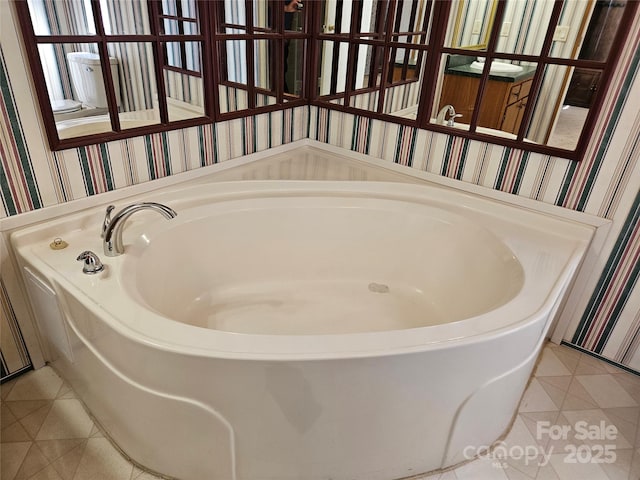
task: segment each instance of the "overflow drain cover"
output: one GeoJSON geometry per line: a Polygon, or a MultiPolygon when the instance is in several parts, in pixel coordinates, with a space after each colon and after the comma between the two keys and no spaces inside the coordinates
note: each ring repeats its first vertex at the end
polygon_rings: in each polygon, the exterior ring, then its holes
{"type": "Polygon", "coordinates": [[[387,285],[373,282],[368,285],[368,289],[372,292],[377,293],[388,293],[389,291],[389,286],[387,285]]]}

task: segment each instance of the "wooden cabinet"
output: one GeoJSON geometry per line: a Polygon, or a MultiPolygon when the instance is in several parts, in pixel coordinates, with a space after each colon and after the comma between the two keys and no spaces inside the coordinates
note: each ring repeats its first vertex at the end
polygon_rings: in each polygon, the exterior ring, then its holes
{"type": "Polygon", "coordinates": [[[576,68],[573,73],[565,99],[564,104],[586,108],[591,108],[599,84],[602,71],[582,68],[576,68]]]}
{"type": "MultiPolygon", "coordinates": [[[[484,93],[477,125],[516,134],[520,126],[532,83],[532,78],[521,80],[495,80],[489,79],[484,93]]],[[[453,74],[445,74],[439,109],[448,104],[455,106],[456,113],[464,115],[457,120],[463,123],[470,123],[474,108],[479,84],[479,77],[453,74]]]]}

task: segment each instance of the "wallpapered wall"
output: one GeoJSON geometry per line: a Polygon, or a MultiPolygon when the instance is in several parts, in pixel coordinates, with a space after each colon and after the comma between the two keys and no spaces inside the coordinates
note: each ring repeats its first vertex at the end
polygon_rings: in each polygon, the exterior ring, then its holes
{"type": "Polygon", "coordinates": [[[39,127],[31,92],[24,92],[27,76],[15,46],[18,40],[3,33],[0,49],[0,78],[2,87],[0,128],[1,152],[0,178],[1,218],[173,174],[307,137],[388,160],[395,163],[611,219],[613,224],[592,283],[575,313],[566,340],[611,360],[640,371],[640,289],[636,287],[640,268],[640,152],[640,21],[636,21],[613,83],[615,94],[608,98],[584,160],[576,162],[374,120],[315,107],[303,107],[226,122],[58,152],[49,152],[39,127]]]}

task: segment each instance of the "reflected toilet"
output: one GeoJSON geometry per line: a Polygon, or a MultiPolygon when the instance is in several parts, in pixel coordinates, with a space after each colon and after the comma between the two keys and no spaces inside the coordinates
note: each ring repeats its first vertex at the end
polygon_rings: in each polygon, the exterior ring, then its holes
{"type": "MultiPolygon", "coordinates": [[[[100,61],[98,54],[86,52],[69,52],[67,57],[72,86],[74,94],[74,99],[53,100],[51,104],[56,122],[76,118],[97,115],[102,115],[108,113],[108,105],[100,61]]],[[[116,95],[117,105],[120,106],[120,87],[118,71],[118,62],[116,58],[110,57],[109,62],[116,95]]]]}

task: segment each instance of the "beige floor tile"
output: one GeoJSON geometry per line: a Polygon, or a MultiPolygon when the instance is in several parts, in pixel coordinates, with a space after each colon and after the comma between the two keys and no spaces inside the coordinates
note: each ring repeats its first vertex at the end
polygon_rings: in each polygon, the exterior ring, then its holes
{"type": "Polygon", "coordinates": [[[579,351],[565,345],[555,346],[552,344],[548,344],[550,345],[544,349],[549,348],[570,372],[572,374],[574,373],[577,366],[582,355],[579,351]]]}
{"type": "Polygon", "coordinates": [[[550,461],[553,468],[561,480],[610,480],[602,468],[597,463],[571,463],[572,459],[568,456],[564,454],[560,454],[556,455],[552,455],[550,461]]]}
{"type": "Polygon", "coordinates": [[[5,400],[8,395],[15,384],[17,380],[17,378],[0,385],[0,398],[1,400],[5,400]]]}
{"type": "Polygon", "coordinates": [[[562,376],[571,375],[571,372],[558,357],[552,349],[544,348],[534,372],[535,377],[553,376],[562,376]]]}
{"type": "Polygon", "coordinates": [[[64,454],[52,463],[53,467],[63,480],[73,480],[78,467],[83,456],[87,441],[88,440],[82,440],[81,444],[64,454]]]}
{"type": "Polygon", "coordinates": [[[69,439],[74,438],[88,438],[91,431],[94,425],[92,420],[85,411],[81,403],[76,399],[62,399],[60,400],[55,400],[36,437],[36,440],[69,439]]]}
{"type": "Polygon", "coordinates": [[[16,383],[11,390],[6,399],[8,401],[26,400],[55,399],[56,396],[62,384],[60,377],[50,368],[42,368],[37,370],[29,372],[17,378],[16,383]]]}
{"type": "Polygon", "coordinates": [[[587,445],[614,445],[619,449],[623,449],[632,448],[632,443],[635,436],[636,426],[627,422],[620,421],[614,422],[600,409],[593,410],[571,411],[564,411],[563,415],[568,419],[569,423],[572,427],[571,434],[571,438],[587,445]],[[624,428],[623,423],[631,425],[630,429],[624,428]],[[597,438],[591,438],[591,432],[595,435],[601,435],[597,438]],[[587,438],[583,438],[586,434],[587,438]]]}
{"type": "Polygon", "coordinates": [[[635,448],[640,448],[640,428],[638,428],[638,429],[636,432],[636,439],[634,445],[635,448]]]}
{"type": "Polygon", "coordinates": [[[574,377],[573,377],[563,403],[562,408],[564,410],[582,410],[598,408],[598,404],[591,396],[580,382],[574,377]]]}
{"type": "Polygon", "coordinates": [[[524,395],[519,407],[519,412],[544,412],[548,411],[559,410],[559,408],[553,401],[540,384],[537,379],[533,378],[531,381],[524,395]]]}
{"type": "MultiPolygon", "coordinates": [[[[531,480],[536,478],[531,476],[527,475],[516,468],[510,465],[503,470],[505,474],[509,480],[531,480]]],[[[536,473],[537,475],[537,468],[536,473]]]]}
{"type": "Polygon", "coordinates": [[[51,464],[44,469],[32,476],[29,480],[63,480],[56,471],[51,464]]]}
{"type": "Polygon", "coordinates": [[[104,435],[100,429],[99,427],[94,424],[94,425],[89,435],[89,437],[104,437],[104,435]]]}
{"type": "Polygon", "coordinates": [[[35,444],[32,443],[15,477],[15,480],[25,480],[47,467],[50,463],[35,444]]]}
{"type": "Polygon", "coordinates": [[[73,480],[121,480],[130,478],[133,467],[111,444],[106,438],[93,438],[88,440],[84,453],[73,480]]]}
{"type": "Polygon", "coordinates": [[[46,405],[51,405],[53,401],[49,400],[26,400],[24,401],[9,401],[3,402],[7,407],[14,415],[17,419],[21,419],[33,412],[41,408],[46,405]]]}
{"type": "Polygon", "coordinates": [[[590,355],[583,353],[574,372],[574,375],[584,375],[605,374],[609,373],[605,368],[602,361],[590,355]]]}
{"type": "Polygon", "coordinates": [[[574,422],[568,419],[563,411],[554,424],[540,430],[542,436],[545,436],[548,440],[545,449],[546,461],[552,455],[565,453],[569,449],[576,447],[584,443],[582,440],[575,437],[575,426],[574,422]]]}
{"type": "Polygon", "coordinates": [[[533,412],[519,413],[518,415],[538,445],[545,449],[546,449],[550,439],[548,432],[549,427],[558,423],[557,422],[560,414],[557,410],[552,412],[533,412]]]}
{"type": "Polygon", "coordinates": [[[15,442],[19,442],[32,441],[32,439],[21,424],[19,422],[15,422],[5,427],[3,427],[0,433],[0,443],[15,442]]]}
{"type": "Polygon", "coordinates": [[[571,480],[569,479],[561,479],[553,468],[551,464],[547,464],[540,467],[535,478],[537,480],[571,480]]]}
{"type": "Polygon", "coordinates": [[[454,471],[449,471],[441,474],[438,480],[458,480],[458,479],[454,471]]]}
{"type": "Polygon", "coordinates": [[[86,439],[80,438],[75,438],[73,439],[43,440],[37,441],[36,443],[46,458],[51,462],[53,462],[77,447],[86,443],[86,439]]]}
{"type": "Polygon", "coordinates": [[[552,400],[558,409],[562,406],[566,395],[566,390],[571,380],[571,377],[539,377],[537,379],[539,383],[552,400]],[[565,381],[558,381],[558,379],[564,379],[567,378],[566,385],[564,385],[565,381]],[[559,382],[560,386],[556,386],[559,382]]]}
{"type": "Polygon", "coordinates": [[[142,472],[141,474],[136,477],[135,478],[134,476],[135,480],[162,480],[161,477],[158,477],[147,472],[142,472]]]}
{"type": "Polygon", "coordinates": [[[629,479],[632,480],[640,479],[640,453],[637,448],[634,452],[631,462],[629,474],[629,479]]]}
{"type": "Polygon", "coordinates": [[[14,480],[17,473],[25,457],[31,446],[31,442],[18,442],[14,443],[6,443],[0,444],[0,477],[3,480],[14,480]]]}
{"type": "Polygon", "coordinates": [[[74,391],[72,389],[65,381],[61,387],[56,397],[58,399],[68,399],[77,398],[74,391]]]}
{"type": "Polygon", "coordinates": [[[453,469],[445,472],[441,472],[425,475],[419,476],[414,479],[413,478],[410,480],[458,480],[453,469]]]}
{"type": "MultiPolygon", "coordinates": [[[[509,480],[504,470],[504,467],[496,464],[486,457],[483,457],[466,464],[456,469],[455,472],[458,480],[509,480]]],[[[507,465],[506,468],[510,468],[507,465]]]]}
{"type": "MultiPolygon", "coordinates": [[[[544,448],[538,444],[537,439],[532,435],[521,416],[519,415],[514,422],[511,430],[506,437],[502,446],[507,455],[506,462],[510,468],[506,468],[505,472],[510,479],[509,471],[515,469],[531,478],[534,478],[540,465],[541,457],[544,453],[544,448]]],[[[494,450],[494,454],[498,453],[494,450]]]]}
{"type": "Polygon", "coordinates": [[[0,428],[5,428],[18,420],[16,418],[5,402],[0,402],[0,428]]]}
{"type": "Polygon", "coordinates": [[[609,373],[615,374],[624,373],[630,373],[625,370],[624,369],[617,366],[604,361],[603,362],[603,368],[609,373]]]}
{"type": "Polygon", "coordinates": [[[132,471],[131,476],[131,480],[133,480],[143,473],[143,470],[138,467],[134,465],[132,471]]]}
{"type": "Polygon", "coordinates": [[[639,405],[624,388],[609,374],[604,375],[576,375],[576,378],[582,385],[589,394],[596,402],[600,408],[629,407],[634,407],[639,405]]]}
{"type": "Polygon", "coordinates": [[[611,375],[616,381],[618,383],[631,395],[634,400],[640,404],[640,377],[627,372],[623,372],[625,373],[611,374],[611,375]]]}
{"type": "Polygon", "coordinates": [[[600,464],[601,468],[605,471],[610,480],[629,480],[632,458],[634,453],[634,449],[618,449],[614,452],[616,457],[614,463],[604,463],[600,464]]]}
{"type": "Polygon", "coordinates": [[[48,415],[52,407],[53,403],[48,401],[46,404],[29,414],[19,420],[19,421],[32,438],[35,439],[44,421],[48,415]]]}
{"type": "Polygon", "coordinates": [[[542,383],[553,386],[555,388],[564,392],[567,392],[571,383],[571,382],[574,377],[570,375],[564,376],[552,376],[538,377],[537,379],[542,383]]]}

